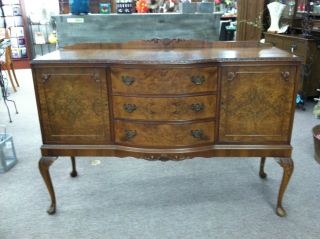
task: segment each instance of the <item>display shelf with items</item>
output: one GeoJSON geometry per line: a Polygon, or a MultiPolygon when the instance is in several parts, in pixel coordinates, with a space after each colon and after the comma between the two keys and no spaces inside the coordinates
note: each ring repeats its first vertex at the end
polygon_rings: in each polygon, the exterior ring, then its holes
{"type": "Polygon", "coordinates": [[[72,13],[76,15],[87,14],[88,12],[93,14],[100,13],[104,14],[107,13],[130,14],[131,13],[190,13],[209,13],[218,12],[222,13],[235,15],[237,7],[237,0],[211,0],[207,1],[195,0],[173,0],[175,1],[162,0],[94,0],[86,1],[80,0],[59,0],[59,6],[60,14],[67,14],[72,13]],[[78,7],[72,8],[73,5],[81,7],[84,3],[85,6],[84,11],[73,11],[78,7]]]}
{"type": "MultiPolygon", "coordinates": [[[[108,13],[110,12],[115,13],[117,12],[116,1],[117,0],[90,0],[89,3],[89,12],[92,13],[106,13],[101,11],[101,4],[105,6],[108,4],[108,13]]],[[[60,14],[69,14],[71,11],[70,5],[71,1],[69,0],[58,0],[59,2],[59,8],[60,14]]]]}
{"type": "Polygon", "coordinates": [[[35,58],[37,56],[43,55],[47,53],[51,52],[57,49],[57,43],[56,32],[55,32],[53,24],[49,22],[41,22],[43,21],[37,22],[33,21],[28,16],[28,29],[30,44],[30,51],[31,59],[35,58]]]}
{"type": "Polygon", "coordinates": [[[287,22],[290,26],[289,33],[297,34],[301,34],[305,37],[320,36],[320,0],[281,0],[282,3],[286,4],[286,8],[282,15],[282,21],[290,20],[287,22]]]}
{"type": "Polygon", "coordinates": [[[1,6],[1,27],[10,29],[10,35],[12,54],[12,58],[15,60],[23,59],[27,59],[28,57],[26,43],[26,39],[25,34],[23,17],[22,12],[22,8],[19,0],[3,0],[1,6]]]}
{"type": "Polygon", "coordinates": [[[301,30],[302,34],[303,34],[308,37],[312,37],[313,36],[319,38],[320,36],[320,23],[319,25],[320,17],[320,1],[300,0],[298,0],[297,5],[296,14],[297,24],[292,27],[299,30],[301,30]]]}

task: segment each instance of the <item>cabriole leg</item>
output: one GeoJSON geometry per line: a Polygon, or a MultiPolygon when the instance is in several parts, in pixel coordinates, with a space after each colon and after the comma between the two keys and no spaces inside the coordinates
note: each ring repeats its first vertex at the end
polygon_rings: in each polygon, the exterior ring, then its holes
{"type": "Polygon", "coordinates": [[[268,176],[267,175],[264,170],[265,163],[266,157],[261,157],[260,165],[260,169],[259,174],[260,178],[264,179],[268,176]]]}
{"type": "Polygon", "coordinates": [[[71,177],[76,177],[78,174],[76,170],[76,164],[75,157],[73,156],[71,156],[72,168],[72,172],[70,174],[71,177]]]}
{"type": "Polygon", "coordinates": [[[282,217],[286,216],[286,212],[283,208],[282,206],[282,202],[283,196],[288,184],[294,169],[294,164],[292,159],[290,158],[281,158],[277,160],[277,161],[284,171],[283,170],[283,175],[280,187],[278,196],[277,207],[276,212],[278,216],[282,217]]]}
{"type": "Polygon", "coordinates": [[[50,195],[51,200],[51,204],[48,210],[47,209],[48,214],[52,215],[53,214],[56,212],[56,201],[55,194],[50,175],[49,168],[52,164],[57,158],[58,157],[41,157],[41,159],[39,161],[39,169],[45,183],[47,187],[48,191],[50,195]]]}
{"type": "Polygon", "coordinates": [[[17,87],[19,87],[19,83],[16,76],[13,64],[11,61],[10,65],[13,75],[14,78],[17,85],[17,87]]]}

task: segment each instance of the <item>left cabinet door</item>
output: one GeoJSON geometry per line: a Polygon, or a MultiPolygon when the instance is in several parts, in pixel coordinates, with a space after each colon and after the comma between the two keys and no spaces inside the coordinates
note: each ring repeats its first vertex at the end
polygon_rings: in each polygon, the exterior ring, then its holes
{"type": "Polygon", "coordinates": [[[102,68],[54,67],[38,68],[33,69],[35,89],[37,97],[40,122],[41,126],[43,141],[46,144],[105,144],[110,142],[110,129],[109,112],[107,87],[106,78],[106,69],[102,68]]]}

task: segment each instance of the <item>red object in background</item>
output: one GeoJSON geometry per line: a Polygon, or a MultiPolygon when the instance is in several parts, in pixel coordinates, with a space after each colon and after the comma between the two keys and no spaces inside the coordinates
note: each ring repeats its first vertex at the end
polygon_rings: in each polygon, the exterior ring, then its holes
{"type": "Polygon", "coordinates": [[[146,0],[138,0],[136,4],[136,9],[138,13],[147,13],[149,9],[146,0]]]}
{"type": "Polygon", "coordinates": [[[305,11],[305,5],[304,4],[301,4],[298,6],[298,10],[301,11],[305,11]]]}
{"type": "Polygon", "coordinates": [[[217,4],[221,4],[221,0],[214,0],[214,3],[217,4]]]}

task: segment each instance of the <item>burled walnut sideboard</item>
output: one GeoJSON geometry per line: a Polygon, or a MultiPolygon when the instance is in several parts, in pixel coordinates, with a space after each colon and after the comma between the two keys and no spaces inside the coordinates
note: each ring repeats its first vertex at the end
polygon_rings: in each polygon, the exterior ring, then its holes
{"type": "Polygon", "coordinates": [[[266,157],[274,157],[283,169],[276,211],[279,216],[287,214],[282,206],[282,199],[293,170],[292,149],[290,144],[294,113],[296,88],[300,71],[301,59],[274,47],[247,42],[208,42],[185,40],[154,39],[152,40],[123,43],[80,44],[63,49],[38,58],[31,62],[43,142],[41,149],[42,157],[39,162],[39,168],[48,189],[51,199],[51,205],[47,213],[52,214],[56,212],[56,199],[48,168],[60,156],[71,156],[72,168],[71,176],[77,176],[75,156],[111,156],[124,157],[129,156],[151,160],[180,160],[198,157],[232,156],[261,158],[259,176],[265,178],[264,165],[266,157]]]}

